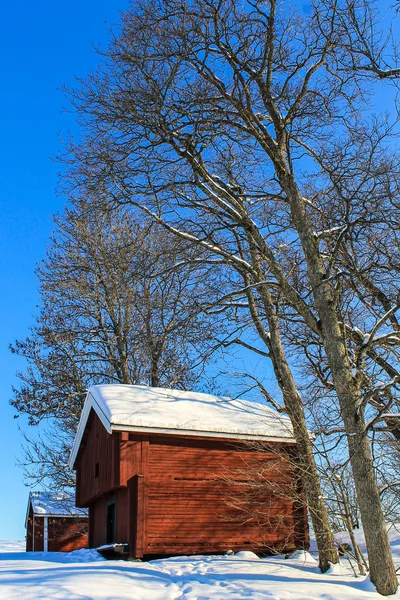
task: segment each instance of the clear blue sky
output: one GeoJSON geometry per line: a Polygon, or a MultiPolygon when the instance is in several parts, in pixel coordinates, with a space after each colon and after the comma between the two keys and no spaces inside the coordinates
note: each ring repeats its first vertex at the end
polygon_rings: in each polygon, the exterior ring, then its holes
{"type": "Polygon", "coordinates": [[[24,485],[21,469],[15,465],[20,452],[21,436],[16,426],[23,420],[13,420],[14,411],[9,405],[12,385],[15,381],[15,371],[23,366],[23,362],[9,353],[9,342],[26,335],[38,302],[37,285],[34,273],[35,267],[42,257],[52,228],[51,215],[62,208],[62,200],[54,193],[59,166],[50,160],[60,148],[58,134],[73,129],[73,118],[61,111],[65,103],[62,93],[56,89],[63,83],[72,83],[75,75],[84,75],[96,65],[97,59],[92,44],[107,45],[108,27],[119,20],[119,11],[126,7],[128,0],[82,0],[28,2],[24,0],[16,3],[4,3],[1,10],[0,62],[1,82],[0,107],[1,122],[0,169],[0,313],[1,317],[0,344],[0,539],[24,539],[24,523],[26,504],[29,491],[24,485]]]}

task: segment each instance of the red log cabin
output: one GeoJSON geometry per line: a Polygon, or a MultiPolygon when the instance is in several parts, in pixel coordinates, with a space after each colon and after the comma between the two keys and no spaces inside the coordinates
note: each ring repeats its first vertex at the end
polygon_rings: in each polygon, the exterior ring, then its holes
{"type": "Polygon", "coordinates": [[[70,466],[76,470],[76,506],[89,508],[89,547],[124,544],[132,558],[150,558],[156,556],[219,553],[249,549],[259,553],[288,552],[300,547],[308,547],[308,524],[303,492],[295,464],[296,446],[289,420],[261,403],[226,398],[207,394],[134,385],[98,385],[89,389],[71,454],[70,466]]]}
{"type": "Polygon", "coordinates": [[[26,551],[56,551],[67,552],[88,547],[88,519],[87,510],[76,508],[71,498],[65,495],[48,492],[31,492],[29,496],[25,526],[27,531],[26,540],[26,551]]]}

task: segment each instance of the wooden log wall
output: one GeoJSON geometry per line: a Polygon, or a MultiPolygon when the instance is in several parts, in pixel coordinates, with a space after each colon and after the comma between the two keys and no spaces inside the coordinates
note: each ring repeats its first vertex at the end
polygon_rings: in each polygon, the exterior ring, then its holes
{"type": "Polygon", "coordinates": [[[116,502],[116,542],[121,543],[129,543],[129,525],[128,488],[119,488],[96,499],[89,507],[89,547],[94,548],[102,545],[106,543],[106,517],[108,504],[116,502]]]}
{"type": "Polygon", "coordinates": [[[119,485],[119,453],[120,435],[117,431],[111,435],[107,432],[96,413],[92,410],[86,428],[85,433],[77,459],[76,464],[77,475],[76,496],[76,505],[79,507],[87,507],[94,499],[108,492],[115,487],[119,485]]]}
{"type": "Polygon", "coordinates": [[[95,548],[104,544],[106,539],[106,503],[104,498],[99,498],[89,506],[89,548],[95,548]]]}
{"type": "Polygon", "coordinates": [[[32,551],[44,551],[44,533],[43,518],[38,518],[34,517],[32,520],[32,531],[33,533],[32,538],[33,544],[32,551]]]}
{"type": "Polygon", "coordinates": [[[149,446],[148,473],[144,473],[147,486],[145,505],[145,528],[142,554],[174,554],[223,552],[229,550],[250,549],[262,552],[269,552],[273,550],[290,551],[300,545],[306,546],[308,542],[305,510],[292,495],[293,465],[273,453],[253,451],[233,444],[208,440],[183,440],[151,437],[149,446]],[[250,482],[256,472],[264,484],[254,487],[250,482]]]}
{"type": "Polygon", "coordinates": [[[48,550],[53,552],[68,552],[84,548],[88,548],[88,523],[87,519],[76,519],[72,517],[64,518],[58,517],[56,518],[49,518],[48,529],[48,550]]]}

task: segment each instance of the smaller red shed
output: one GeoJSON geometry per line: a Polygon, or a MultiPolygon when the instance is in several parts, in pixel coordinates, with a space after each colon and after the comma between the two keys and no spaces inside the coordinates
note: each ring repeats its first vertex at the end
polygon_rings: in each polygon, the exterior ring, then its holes
{"type": "Polygon", "coordinates": [[[62,551],[67,552],[88,547],[88,515],[86,509],[77,508],[73,500],[67,495],[48,492],[31,492],[29,496],[25,526],[27,531],[26,538],[26,551],[62,551]]]}

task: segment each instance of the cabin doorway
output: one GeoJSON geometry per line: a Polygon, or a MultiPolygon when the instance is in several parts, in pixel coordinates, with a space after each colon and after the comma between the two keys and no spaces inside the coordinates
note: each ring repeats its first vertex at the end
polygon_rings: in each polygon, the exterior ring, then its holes
{"type": "Polygon", "coordinates": [[[116,539],[116,506],[115,501],[107,505],[106,516],[106,544],[110,544],[115,543],[116,539]]]}

